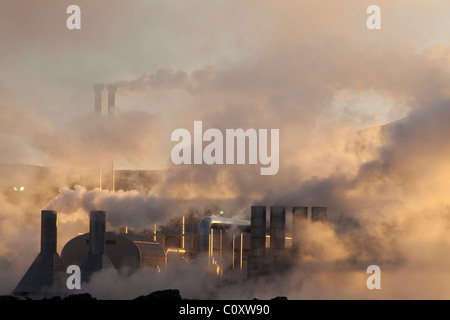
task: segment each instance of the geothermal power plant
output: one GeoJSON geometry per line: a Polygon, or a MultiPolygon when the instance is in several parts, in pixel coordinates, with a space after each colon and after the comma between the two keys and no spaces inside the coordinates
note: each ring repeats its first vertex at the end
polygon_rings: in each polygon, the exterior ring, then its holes
{"type": "Polygon", "coordinates": [[[66,243],[62,249],[60,256],[57,252],[57,212],[44,209],[41,213],[41,250],[13,292],[14,295],[41,295],[58,293],[65,285],[67,277],[66,270],[69,265],[76,265],[81,269],[81,282],[88,282],[93,274],[109,268],[116,269],[119,273],[131,274],[142,268],[150,268],[161,274],[173,263],[187,263],[198,260],[206,277],[235,281],[256,278],[282,272],[297,264],[302,245],[301,234],[311,223],[327,223],[327,207],[292,207],[292,226],[293,233],[291,237],[286,236],[286,208],[281,206],[251,206],[251,220],[240,220],[218,216],[205,216],[201,219],[195,232],[185,232],[185,218],[181,220],[181,234],[170,235],[171,243],[178,243],[178,246],[167,245],[169,237],[155,229],[153,234],[133,234],[129,230],[107,231],[107,211],[90,211],[89,216],[89,232],[77,236],[66,243]]]}
{"type": "MultiPolygon", "coordinates": [[[[69,266],[76,265],[81,269],[81,282],[87,282],[99,271],[113,269],[122,274],[130,275],[143,268],[148,268],[158,273],[162,273],[173,264],[196,262],[204,272],[205,276],[226,281],[244,281],[283,272],[299,263],[304,249],[302,238],[307,227],[316,222],[327,223],[327,207],[293,207],[288,209],[291,220],[287,221],[287,209],[283,206],[251,206],[249,212],[250,220],[241,220],[224,217],[223,214],[207,215],[188,222],[185,216],[179,218],[177,232],[170,232],[164,227],[148,226],[140,233],[124,227],[117,230],[108,230],[108,212],[98,210],[89,212],[89,232],[77,235],[66,243],[58,255],[57,248],[57,211],[41,210],[41,242],[40,251],[13,291],[13,295],[41,295],[58,293],[65,288],[68,275],[66,271],[69,266]],[[285,231],[288,221],[292,231],[290,235],[285,231]]],[[[102,97],[105,88],[108,92],[108,117],[116,115],[116,96],[117,87],[114,85],[94,84],[94,113],[100,116],[104,114],[102,97]]],[[[115,186],[114,159],[110,159],[113,165],[111,184],[107,184],[114,192],[115,186]]],[[[102,169],[100,165],[100,189],[102,187],[102,169]]]]}

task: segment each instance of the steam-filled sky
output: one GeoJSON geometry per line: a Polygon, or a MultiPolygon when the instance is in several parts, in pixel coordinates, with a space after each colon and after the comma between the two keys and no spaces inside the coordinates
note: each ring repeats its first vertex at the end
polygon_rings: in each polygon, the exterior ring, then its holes
{"type": "Polygon", "coordinates": [[[165,168],[171,146],[169,133],[179,127],[191,127],[193,120],[208,119],[211,127],[217,126],[235,128],[292,126],[292,121],[303,121],[307,127],[322,119],[349,121],[360,129],[402,118],[411,106],[410,96],[424,89],[430,95],[443,88],[421,88],[420,76],[427,77],[424,85],[431,86],[446,77],[445,61],[449,27],[446,14],[449,4],[445,1],[382,1],[378,3],[381,9],[382,29],[373,31],[366,29],[368,1],[245,1],[187,1],[172,3],[165,1],[78,1],[81,11],[81,30],[67,30],[66,25],[68,1],[33,1],[4,1],[0,4],[1,70],[0,86],[2,110],[1,162],[45,165],[66,162],[56,150],[65,138],[78,145],[80,149],[93,147],[82,143],[89,139],[76,133],[77,128],[94,125],[81,118],[88,117],[93,111],[93,83],[137,80],[146,75],[158,75],[154,83],[117,91],[118,114],[145,112],[144,117],[154,117],[156,122],[130,133],[129,140],[142,139],[131,146],[140,156],[129,155],[118,160],[118,168],[165,168]]]}
{"type": "MultiPolygon", "coordinates": [[[[127,1],[110,0],[42,1],[4,0],[0,4],[0,163],[17,163],[69,168],[96,167],[101,159],[116,159],[116,169],[156,169],[164,171],[164,180],[148,195],[131,192],[115,192],[61,184],[59,193],[46,207],[59,211],[61,222],[74,223],[62,239],[71,239],[83,214],[92,209],[106,209],[110,225],[116,227],[125,223],[132,227],[163,222],[186,208],[184,201],[192,201],[191,206],[217,205],[217,201],[226,200],[236,217],[247,218],[251,204],[327,206],[330,219],[337,224],[315,234],[320,257],[327,261],[361,258],[374,261],[402,261],[402,268],[389,271],[383,298],[450,298],[447,254],[450,250],[449,231],[450,202],[448,195],[449,184],[450,80],[450,3],[446,0],[381,0],[376,3],[381,9],[381,30],[368,30],[366,8],[374,1],[251,0],[127,1]],[[192,131],[195,120],[203,121],[203,128],[232,129],[279,129],[279,171],[274,176],[260,176],[260,165],[174,165],[171,161],[171,133],[180,127],[192,131]],[[94,83],[117,84],[117,116],[112,119],[94,117],[94,83]],[[81,9],[81,30],[68,30],[66,7],[76,3],[81,9]],[[414,275],[416,282],[407,281],[407,273],[414,275]]],[[[17,247],[16,215],[31,208],[11,203],[2,193],[1,227],[5,241],[0,246],[0,264],[23,272],[34,253],[27,244],[38,238],[37,217],[29,226],[30,240],[17,247]]],[[[344,282],[353,283],[365,273],[333,280],[333,275],[305,278],[298,274],[289,275],[290,279],[301,282],[305,290],[287,286],[282,289],[295,297],[374,297],[358,286],[345,289],[344,282]]],[[[14,281],[0,278],[9,289],[14,281]]]]}

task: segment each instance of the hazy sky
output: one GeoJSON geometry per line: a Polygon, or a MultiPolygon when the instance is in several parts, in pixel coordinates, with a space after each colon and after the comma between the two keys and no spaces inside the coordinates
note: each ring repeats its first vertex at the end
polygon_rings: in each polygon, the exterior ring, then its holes
{"type": "MultiPolygon", "coordinates": [[[[82,29],[70,31],[66,27],[66,9],[73,1],[6,1],[0,3],[0,96],[5,114],[17,121],[21,109],[30,119],[52,129],[55,135],[76,117],[91,113],[93,109],[93,83],[138,79],[143,73],[154,74],[160,69],[182,70],[189,73],[207,68],[236,74],[240,78],[225,80],[240,84],[250,104],[262,97],[259,93],[261,80],[267,85],[291,82],[292,88],[280,87],[278,91],[302,89],[303,81],[292,76],[294,72],[306,71],[305,80],[316,70],[299,67],[302,60],[328,68],[317,73],[339,74],[339,61],[329,62],[335,56],[343,56],[360,49],[375,52],[406,50],[419,53],[427,47],[438,44],[446,46],[450,29],[447,14],[450,4],[446,1],[378,1],[382,14],[382,30],[370,31],[364,26],[367,18],[366,9],[371,1],[272,1],[210,1],[200,0],[176,2],[158,1],[117,1],[113,0],[77,1],[82,13],[82,29]]],[[[229,84],[224,84],[225,88],[215,96],[185,94],[183,90],[166,91],[162,88],[145,89],[133,94],[117,93],[118,112],[140,110],[160,116],[159,121],[165,134],[158,139],[162,145],[157,148],[158,160],[134,163],[137,167],[161,167],[167,159],[169,142],[166,135],[178,126],[170,120],[180,114],[189,114],[192,108],[206,110],[213,114],[217,106],[244,100],[231,96],[229,84]]],[[[356,84],[346,84],[344,79],[339,97],[335,92],[327,103],[345,111],[347,116],[357,116],[361,127],[375,125],[402,117],[405,113],[405,106],[399,101],[386,100],[370,83],[357,89],[357,95],[346,96],[344,91],[355,91],[356,84]]],[[[3,131],[1,137],[4,148],[0,161],[39,164],[52,163],[48,149],[37,146],[33,138],[12,129],[3,131]]],[[[351,59],[360,59],[362,67],[365,59],[360,52],[351,59]]],[[[276,92],[261,99],[277,100],[276,92]]],[[[122,166],[130,166],[129,161],[125,161],[122,166]]]]}
{"type": "MultiPolygon", "coordinates": [[[[450,204],[448,199],[450,140],[450,29],[448,0],[376,0],[381,9],[381,30],[368,30],[366,8],[376,2],[367,0],[216,0],[150,1],[89,0],[57,1],[1,0],[0,5],[0,162],[72,167],[91,166],[97,168],[100,160],[115,158],[116,168],[165,169],[163,181],[147,195],[132,191],[87,190],[86,186],[60,185],[59,195],[47,205],[57,211],[61,224],[59,246],[87,227],[86,211],[107,208],[109,226],[152,227],[193,208],[200,213],[209,205],[224,206],[228,216],[248,218],[251,204],[294,206],[327,206],[331,225],[317,234],[318,256],[329,262],[350,258],[378,261],[392,260],[404,263],[398,270],[391,270],[384,282],[384,298],[449,297],[449,253],[450,204]],[[237,128],[280,129],[279,172],[273,176],[259,176],[260,165],[210,166],[206,165],[176,166],[170,162],[171,134],[177,128],[193,129],[193,120],[202,120],[204,128],[233,129],[237,128]],[[117,118],[94,118],[94,83],[117,83],[117,118]],[[81,30],[68,30],[66,8],[73,3],[81,7],[81,30]],[[380,135],[379,126],[391,122],[380,135]]],[[[0,289],[13,288],[34,257],[39,246],[39,209],[34,202],[14,202],[6,191],[0,194],[0,234],[0,266],[6,270],[0,278],[0,289]],[[32,219],[23,223],[17,219],[28,214],[32,219]]],[[[292,297],[372,297],[364,286],[365,270],[360,270],[354,283],[351,277],[337,280],[332,274],[316,278],[297,274],[292,277],[304,284],[302,292],[290,280],[292,297]],[[356,285],[348,289],[346,280],[356,285]]],[[[54,184],[37,186],[42,193],[55,191],[54,184]]],[[[282,294],[276,281],[274,295],[282,294]]]]}

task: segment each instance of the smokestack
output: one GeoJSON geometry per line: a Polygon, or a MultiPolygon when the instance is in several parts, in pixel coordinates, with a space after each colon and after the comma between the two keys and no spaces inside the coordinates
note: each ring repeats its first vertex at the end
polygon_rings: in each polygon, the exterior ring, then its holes
{"type": "Polygon", "coordinates": [[[37,295],[54,294],[61,287],[64,282],[63,278],[65,274],[66,269],[59,255],[56,251],[57,245],[57,211],[43,210],[41,212],[41,251],[35,259],[30,267],[18,284],[12,294],[19,295],[39,294],[37,295]]]}
{"type": "Polygon", "coordinates": [[[104,84],[94,84],[93,87],[95,94],[95,103],[94,101],[95,107],[95,113],[101,115],[102,115],[103,110],[102,101],[102,91],[104,90],[105,86],[104,84]]]}
{"type": "Polygon", "coordinates": [[[312,207],[311,217],[311,221],[314,222],[318,221],[323,222],[327,222],[327,207],[312,207]]]}
{"type": "Polygon", "coordinates": [[[109,84],[107,85],[108,95],[108,114],[111,116],[115,116],[116,114],[116,100],[115,93],[117,89],[117,86],[113,84],[109,84]]]}
{"type": "Polygon", "coordinates": [[[103,255],[105,251],[105,244],[106,222],[106,213],[103,211],[91,211],[90,214],[90,254],[99,255],[103,255]]]}
{"type": "Polygon", "coordinates": [[[278,253],[283,250],[284,250],[285,246],[285,207],[279,206],[271,206],[270,209],[270,248],[273,253],[278,253]]]}
{"type": "Polygon", "coordinates": [[[57,215],[55,211],[43,210],[41,213],[41,253],[46,254],[52,254],[56,253],[57,243],[57,215]]]}
{"type": "Polygon", "coordinates": [[[81,275],[82,281],[89,281],[92,274],[99,271],[104,268],[112,268],[114,267],[109,258],[105,253],[106,220],[106,213],[103,211],[90,211],[90,226],[89,243],[90,247],[88,255],[85,256],[80,265],[81,275]]]}
{"type": "Polygon", "coordinates": [[[292,242],[294,253],[299,254],[301,250],[301,239],[302,233],[308,222],[308,207],[303,207],[297,206],[293,207],[292,214],[292,242]]]}
{"type": "Polygon", "coordinates": [[[268,272],[281,272],[285,271],[288,266],[285,254],[285,233],[286,211],[285,207],[281,206],[271,206],[270,209],[270,255],[266,259],[266,267],[268,272]]]}
{"type": "Polygon", "coordinates": [[[266,206],[251,206],[251,249],[248,258],[248,278],[256,277],[264,273],[265,258],[266,238],[266,206]]]}

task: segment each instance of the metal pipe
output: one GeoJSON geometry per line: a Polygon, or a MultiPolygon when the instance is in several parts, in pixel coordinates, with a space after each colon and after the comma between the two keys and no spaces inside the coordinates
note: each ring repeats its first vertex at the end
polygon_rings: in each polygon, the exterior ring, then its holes
{"type": "Polygon", "coordinates": [[[223,275],[223,229],[220,229],[219,232],[219,250],[220,268],[220,277],[224,276],[223,275]]]}
{"type": "Polygon", "coordinates": [[[185,218],[183,215],[182,220],[182,249],[185,249],[185,218]]]}
{"type": "Polygon", "coordinates": [[[109,84],[107,85],[108,95],[108,114],[111,116],[115,116],[116,114],[116,98],[115,94],[117,89],[117,86],[113,84],[109,84]]]}
{"type": "Polygon", "coordinates": [[[210,267],[211,263],[211,232],[209,232],[208,239],[208,267],[210,267]]]}
{"type": "Polygon", "coordinates": [[[233,232],[232,237],[232,268],[234,271],[235,267],[235,235],[233,232]]]}
{"type": "Polygon", "coordinates": [[[214,229],[211,228],[210,231],[210,259],[212,264],[214,257],[214,229]]]}
{"type": "Polygon", "coordinates": [[[241,231],[240,240],[240,270],[244,269],[243,268],[243,234],[241,231]]]}
{"type": "Polygon", "coordinates": [[[112,190],[114,193],[115,189],[115,161],[113,158],[112,163],[112,190]]]}
{"type": "Polygon", "coordinates": [[[99,176],[99,189],[102,190],[102,173],[103,175],[102,170],[102,161],[100,161],[99,176]]]}
{"type": "Polygon", "coordinates": [[[104,84],[94,84],[93,87],[95,94],[94,108],[96,114],[102,115],[102,108],[103,110],[102,101],[102,91],[104,90],[105,86],[104,84]]]}
{"type": "Polygon", "coordinates": [[[56,253],[57,245],[57,215],[56,211],[48,210],[42,210],[41,213],[41,253],[46,254],[52,254],[56,253]]]}

